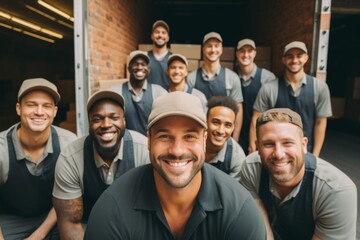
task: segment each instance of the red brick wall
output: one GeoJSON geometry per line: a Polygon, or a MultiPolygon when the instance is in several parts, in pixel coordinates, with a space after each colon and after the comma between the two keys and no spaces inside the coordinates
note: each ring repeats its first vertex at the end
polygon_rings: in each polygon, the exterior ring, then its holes
{"type": "MultiPolygon", "coordinates": [[[[309,51],[309,56],[311,56],[312,45],[315,4],[315,0],[296,1],[280,0],[275,1],[261,0],[251,0],[252,19],[250,19],[249,23],[254,30],[253,35],[258,45],[269,46],[272,48],[272,70],[277,76],[283,72],[283,66],[281,59],[284,47],[287,43],[296,40],[305,42],[309,51]]],[[[311,59],[310,58],[305,69],[306,72],[309,72],[309,68],[311,59]]]]}
{"type": "Polygon", "coordinates": [[[152,11],[153,1],[143,0],[88,0],[88,27],[89,59],[89,80],[91,84],[92,92],[98,89],[98,81],[113,79],[124,78],[126,74],[125,67],[127,56],[131,51],[136,49],[139,42],[149,37],[144,34],[148,33],[147,28],[151,28],[152,21],[149,21],[152,11]]]}

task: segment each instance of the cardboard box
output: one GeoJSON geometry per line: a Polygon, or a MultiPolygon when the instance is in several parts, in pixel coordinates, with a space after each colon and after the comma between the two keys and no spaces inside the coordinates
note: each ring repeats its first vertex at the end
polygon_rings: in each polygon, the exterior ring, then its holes
{"type": "Polygon", "coordinates": [[[188,60],[191,59],[200,60],[201,58],[201,45],[195,44],[171,44],[170,47],[171,52],[184,55],[188,60]]]}
{"type": "Polygon", "coordinates": [[[107,89],[115,85],[121,84],[128,81],[129,80],[125,78],[123,79],[119,79],[103,80],[99,80],[99,83],[100,89],[107,89]]]}
{"type": "Polygon", "coordinates": [[[188,67],[188,71],[190,72],[196,70],[198,67],[199,69],[200,60],[196,60],[190,59],[188,61],[189,66],[188,67]]]}
{"type": "Polygon", "coordinates": [[[220,61],[221,66],[227,68],[231,69],[229,70],[234,70],[234,62],[232,61],[220,61]]]}
{"type": "Polygon", "coordinates": [[[345,98],[336,97],[332,97],[331,99],[331,103],[332,111],[333,115],[332,118],[342,118],[344,116],[345,106],[345,98]]]}
{"type": "Polygon", "coordinates": [[[72,123],[65,121],[64,122],[60,122],[59,125],[59,127],[66,129],[76,134],[76,123],[72,123]]]}
{"type": "Polygon", "coordinates": [[[267,61],[270,61],[271,59],[271,49],[270,47],[258,46],[256,48],[257,53],[255,59],[255,61],[265,61],[263,60],[267,61]]]}
{"type": "Polygon", "coordinates": [[[235,48],[233,47],[223,47],[223,54],[221,56],[220,60],[223,61],[235,61],[235,48]]]}
{"type": "Polygon", "coordinates": [[[265,68],[265,69],[270,70],[271,68],[271,62],[268,60],[255,60],[255,62],[258,67],[265,68]]]}
{"type": "Polygon", "coordinates": [[[71,111],[66,112],[66,121],[70,123],[76,123],[76,117],[77,115],[75,110],[71,110],[71,111]]]}
{"type": "Polygon", "coordinates": [[[152,49],[152,44],[139,44],[138,46],[138,50],[145,51],[153,50],[152,49]]]}

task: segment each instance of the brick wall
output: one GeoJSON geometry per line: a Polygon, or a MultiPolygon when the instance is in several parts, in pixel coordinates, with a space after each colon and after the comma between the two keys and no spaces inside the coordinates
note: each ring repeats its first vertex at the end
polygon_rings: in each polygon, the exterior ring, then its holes
{"type": "MultiPolygon", "coordinates": [[[[305,42],[309,51],[309,56],[311,56],[312,45],[315,4],[315,0],[297,1],[279,0],[275,1],[261,0],[253,0],[251,3],[252,17],[249,22],[254,32],[252,33],[258,45],[269,46],[272,48],[272,71],[277,75],[283,73],[283,66],[281,59],[284,47],[286,44],[292,41],[297,40],[305,42]]],[[[311,59],[310,58],[304,71],[309,72],[309,68],[311,59]]]]}
{"type": "Polygon", "coordinates": [[[126,60],[129,53],[137,48],[138,43],[149,37],[145,34],[149,32],[143,29],[150,29],[152,23],[150,19],[151,10],[153,5],[152,1],[144,0],[88,0],[88,30],[89,52],[90,57],[89,66],[89,79],[92,91],[97,90],[99,86],[98,82],[102,80],[124,78],[126,73],[125,66],[126,60]]]}

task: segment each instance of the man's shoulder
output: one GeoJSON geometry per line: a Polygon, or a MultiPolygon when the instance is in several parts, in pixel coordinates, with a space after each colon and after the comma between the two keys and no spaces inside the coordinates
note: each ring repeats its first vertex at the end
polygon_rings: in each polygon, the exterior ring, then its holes
{"type": "Polygon", "coordinates": [[[130,134],[132,138],[133,143],[142,144],[146,144],[147,146],[147,137],[140,133],[134,130],[127,129],[127,130],[130,134]]]}
{"type": "Polygon", "coordinates": [[[66,129],[56,126],[53,125],[53,126],[55,129],[59,137],[64,137],[75,140],[76,138],[77,140],[77,135],[74,133],[66,129]]]}
{"type": "Polygon", "coordinates": [[[88,135],[75,139],[71,144],[69,144],[61,151],[61,155],[62,155],[65,157],[73,156],[78,154],[82,154],[84,150],[84,143],[88,135]]]}
{"type": "Polygon", "coordinates": [[[353,181],[343,172],[339,169],[327,161],[324,160],[320,158],[317,158],[316,170],[315,171],[314,175],[316,179],[317,182],[313,182],[316,184],[319,183],[326,186],[335,191],[339,190],[343,188],[351,187],[355,187],[355,185],[353,181]]]}

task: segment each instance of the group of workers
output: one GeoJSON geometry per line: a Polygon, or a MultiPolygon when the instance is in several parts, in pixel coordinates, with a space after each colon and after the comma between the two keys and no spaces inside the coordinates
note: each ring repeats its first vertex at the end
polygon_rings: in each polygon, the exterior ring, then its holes
{"type": "Polygon", "coordinates": [[[127,65],[130,75],[128,82],[97,91],[89,97],[86,107],[88,115],[89,133],[79,138],[73,133],[53,125],[60,96],[55,85],[46,79],[38,78],[25,80],[19,90],[16,111],[20,118],[20,122],[0,133],[0,239],[90,239],[313,239],[356,239],[357,188],[348,176],[319,156],[325,136],[327,118],[331,116],[330,93],[326,83],[304,73],[304,66],[308,60],[308,50],[303,42],[295,41],[285,45],[282,59],[285,69],[285,73],[277,78],[270,71],[255,65],[256,47],[254,40],[244,38],[237,43],[236,54],[238,67],[235,71],[221,66],[220,60],[223,50],[223,39],[219,33],[211,32],[204,36],[202,47],[203,65],[189,74],[188,61],[184,55],[171,53],[168,48],[170,28],[164,20],[158,20],[153,24],[152,33],[153,49],[147,52],[136,50],[129,54],[127,65]]]}

